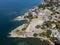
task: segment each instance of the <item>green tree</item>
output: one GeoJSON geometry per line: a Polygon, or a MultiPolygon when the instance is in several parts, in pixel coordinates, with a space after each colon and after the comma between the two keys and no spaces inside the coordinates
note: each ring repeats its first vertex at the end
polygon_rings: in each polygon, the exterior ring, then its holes
{"type": "Polygon", "coordinates": [[[24,16],[24,18],[30,18],[28,16],[24,16]]]}
{"type": "Polygon", "coordinates": [[[47,30],[46,35],[49,39],[52,32],[51,31],[51,30],[47,30]]]}
{"type": "Polygon", "coordinates": [[[53,42],[55,42],[56,38],[54,37],[50,37],[50,40],[53,42]]]}
{"type": "Polygon", "coordinates": [[[39,36],[44,36],[42,37],[46,36],[46,32],[41,32],[43,33],[39,33],[39,36]]]}
{"type": "Polygon", "coordinates": [[[60,23],[59,22],[55,22],[57,30],[58,29],[60,29],[60,23]]]}
{"type": "Polygon", "coordinates": [[[48,27],[53,23],[51,21],[47,21],[45,22],[48,27]]]}
{"type": "Polygon", "coordinates": [[[22,28],[22,31],[25,31],[26,29],[27,28],[22,28]]]}
{"type": "Polygon", "coordinates": [[[19,30],[16,30],[16,32],[19,32],[19,30]]]}
{"type": "Polygon", "coordinates": [[[36,36],[39,34],[35,33],[33,35],[34,37],[38,37],[36,36]]]}
{"type": "Polygon", "coordinates": [[[39,25],[35,26],[35,28],[42,28],[40,27],[42,26],[39,25]]]}

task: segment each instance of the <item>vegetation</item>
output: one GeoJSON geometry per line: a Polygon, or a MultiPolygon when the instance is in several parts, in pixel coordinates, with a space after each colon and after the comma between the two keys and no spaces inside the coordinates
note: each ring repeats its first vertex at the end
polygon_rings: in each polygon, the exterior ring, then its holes
{"type": "Polygon", "coordinates": [[[55,12],[58,14],[59,14],[59,12],[55,12]]]}
{"type": "Polygon", "coordinates": [[[14,32],[19,35],[22,35],[23,33],[23,31],[17,30],[14,32]]]}
{"type": "Polygon", "coordinates": [[[46,35],[49,39],[52,32],[49,30],[47,30],[46,35]]]}
{"type": "Polygon", "coordinates": [[[56,7],[60,7],[60,4],[57,4],[56,7]]]}
{"type": "Polygon", "coordinates": [[[34,18],[38,18],[38,16],[34,16],[34,18]]]}
{"type": "Polygon", "coordinates": [[[47,32],[40,33],[39,36],[43,36],[44,37],[45,36],[49,38],[50,38],[51,32],[50,30],[47,30],[47,32]]]}
{"type": "Polygon", "coordinates": [[[51,45],[51,43],[47,40],[42,41],[45,43],[44,45],[51,45]],[[46,43],[47,43],[48,44],[46,44],[46,43]]]}
{"type": "Polygon", "coordinates": [[[31,20],[33,17],[31,12],[27,13],[30,14],[28,16],[24,16],[24,18],[27,18],[31,20]]]}
{"type": "Polygon", "coordinates": [[[42,37],[46,36],[46,32],[42,32],[44,33],[39,33],[39,36],[43,36],[42,37]]]}
{"type": "Polygon", "coordinates": [[[44,5],[47,7],[49,7],[53,5],[50,3],[48,4],[44,5]]]}
{"type": "Polygon", "coordinates": [[[37,29],[42,27],[39,25],[38,25],[34,27],[37,28],[37,29]]]}
{"type": "Polygon", "coordinates": [[[40,36],[44,37],[45,36],[49,38],[53,43],[56,39],[55,37],[50,37],[51,33],[50,29],[49,31],[48,29],[47,32],[39,33],[39,37],[40,36]]]}
{"type": "Polygon", "coordinates": [[[32,14],[33,13],[29,12],[28,18],[31,19],[33,18],[32,14]]]}
{"type": "Polygon", "coordinates": [[[46,21],[46,24],[49,25],[53,22],[50,21],[46,21]]]}
{"type": "Polygon", "coordinates": [[[38,37],[36,36],[39,34],[35,33],[33,35],[34,37],[38,37]]]}
{"type": "Polygon", "coordinates": [[[53,23],[51,21],[47,21],[45,22],[48,27],[53,23]]]}
{"type": "Polygon", "coordinates": [[[44,23],[41,27],[41,29],[46,29],[47,26],[44,25],[44,23]]]}
{"type": "Polygon", "coordinates": [[[26,29],[27,28],[22,28],[22,31],[25,31],[26,29]]]}
{"type": "Polygon", "coordinates": [[[54,10],[53,13],[50,15],[55,15],[56,13],[54,10]]]}
{"type": "Polygon", "coordinates": [[[19,32],[19,30],[16,30],[16,32],[19,32]]]}
{"type": "Polygon", "coordinates": [[[45,22],[48,27],[53,23],[56,24],[56,28],[59,29],[60,29],[60,22],[55,22],[47,21],[45,22]]]}
{"type": "Polygon", "coordinates": [[[56,22],[46,21],[46,25],[49,27],[52,23],[56,24],[56,28],[59,29],[60,29],[60,22],[56,22]]]}
{"type": "Polygon", "coordinates": [[[41,4],[37,7],[42,8],[44,9],[42,10],[44,10],[46,6],[44,5],[46,4],[41,4]]]}
{"type": "Polygon", "coordinates": [[[59,22],[55,22],[57,30],[58,29],[60,29],[60,23],[59,22]]]}
{"type": "Polygon", "coordinates": [[[30,18],[28,16],[24,16],[24,18],[30,18]]]}
{"type": "Polygon", "coordinates": [[[53,42],[55,42],[56,38],[54,37],[50,37],[50,40],[53,42]]]}
{"type": "Polygon", "coordinates": [[[37,7],[45,9],[45,7],[49,7],[53,5],[49,2],[48,4],[41,4],[37,7]]]}

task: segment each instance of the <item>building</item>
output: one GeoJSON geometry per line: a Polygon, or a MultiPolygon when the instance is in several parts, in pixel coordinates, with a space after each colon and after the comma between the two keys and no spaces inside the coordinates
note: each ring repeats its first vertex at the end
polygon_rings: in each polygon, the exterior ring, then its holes
{"type": "Polygon", "coordinates": [[[58,30],[51,29],[52,33],[51,32],[51,37],[53,37],[60,38],[60,34],[58,30]]]}

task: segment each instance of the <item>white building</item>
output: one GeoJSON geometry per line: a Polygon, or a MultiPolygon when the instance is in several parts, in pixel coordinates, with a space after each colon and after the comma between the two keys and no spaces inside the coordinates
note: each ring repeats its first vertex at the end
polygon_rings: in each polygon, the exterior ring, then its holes
{"type": "Polygon", "coordinates": [[[32,12],[32,15],[33,17],[38,15],[37,14],[36,12],[32,12]]]}
{"type": "Polygon", "coordinates": [[[57,37],[55,38],[60,37],[60,34],[58,30],[51,29],[52,33],[51,32],[51,37],[57,37]]]}

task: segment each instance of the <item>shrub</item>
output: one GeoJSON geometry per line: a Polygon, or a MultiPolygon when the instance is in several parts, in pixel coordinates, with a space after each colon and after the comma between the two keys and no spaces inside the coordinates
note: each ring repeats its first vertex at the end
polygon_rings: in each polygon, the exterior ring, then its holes
{"type": "Polygon", "coordinates": [[[47,30],[46,35],[49,39],[52,32],[51,31],[51,30],[47,30]]]}
{"type": "Polygon", "coordinates": [[[38,18],[38,16],[34,16],[34,18],[38,18]]]}
{"type": "Polygon", "coordinates": [[[50,40],[53,42],[55,42],[56,38],[54,37],[50,37],[50,40]]]}
{"type": "Polygon", "coordinates": [[[27,28],[22,28],[22,31],[25,31],[26,29],[27,28]]]}
{"type": "Polygon", "coordinates": [[[42,26],[38,25],[36,26],[34,27],[36,28],[40,28],[42,26]]]}
{"type": "Polygon", "coordinates": [[[56,26],[56,28],[60,29],[60,23],[59,22],[55,22],[56,26]]]}
{"type": "Polygon", "coordinates": [[[33,35],[34,37],[38,37],[36,36],[39,34],[35,33],[33,35]]]}
{"type": "Polygon", "coordinates": [[[49,38],[50,38],[51,32],[49,29],[47,32],[40,33],[39,36],[43,36],[44,37],[45,36],[49,38]]]}
{"type": "Polygon", "coordinates": [[[50,21],[46,21],[46,24],[50,25],[52,22],[50,21]]]}
{"type": "Polygon", "coordinates": [[[19,32],[19,30],[16,30],[16,32],[19,32]]]}
{"type": "Polygon", "coordinates": [[[45,22],[48,27],[53,23],[51,21],[47,21],[45,22]]]}
{"type": "Polygon", "coordinates": [[[39,33],[39,36],[44,36],[42,37],[46,36],[46,34],[44,31],[43,33],[39,33]]]}
{"type": "Polygon", "coordinates": [[[30,18],[28,16],[24,16],[24,18],[30,18]]]}

